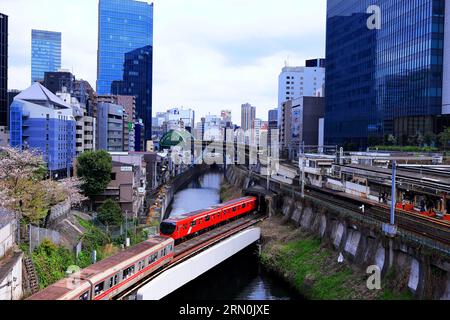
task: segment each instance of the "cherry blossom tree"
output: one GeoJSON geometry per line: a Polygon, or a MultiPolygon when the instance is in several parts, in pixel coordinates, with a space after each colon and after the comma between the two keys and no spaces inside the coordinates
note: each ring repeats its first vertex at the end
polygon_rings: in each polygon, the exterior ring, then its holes
{"type": "Polygon", "coordinates": [[[41,154],[35,150],[22,150],[10,147],[0,148],[0,206],[7,208],[16,212],[27,222],[37,223],[46,217],[51,207],[57,204],[65,201],[69,201],[71,205],[77,205],[84,201],[85,197],[81,195],[80,188],[82,183],[79,179],[72,178],[56,181],[45,179],[46,173],[46,167],[41,154]]]}

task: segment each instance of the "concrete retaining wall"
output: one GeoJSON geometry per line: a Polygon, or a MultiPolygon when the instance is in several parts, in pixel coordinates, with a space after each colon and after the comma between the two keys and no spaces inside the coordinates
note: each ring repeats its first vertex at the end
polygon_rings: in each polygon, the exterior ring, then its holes
{"type": "MultiPolygon", "coordinates": [[[[442,293],[431,288],[439,287],[439,280],[427,279],[425,269],[430,268],[429,264],[434,263],[423,258],[421,252],[416,248],[411,248],[407,244],[394,241],[393,248],[393,261],[389,261],[390,244],[388,240],[379,232],[348,222],[337,215],[326,211],[322,208],[310,203],[303,203],[285,196],[283,200],[283,206],[279,209],[283,215],[290,218],[293,223],[303,230],[311,233],[330,243],[334,249],[342,254],[348,262],[364,269],[371,265],[377,265],[384,276],[393,265],[400,278],[405,278],[407,287],[418,298],[450,299],[450,280],[443,286],[442,293]]],[[[450,279],[450,270],[441,270],[450,279]]]]}
{"type": "MultiPolygon", "coordinates": [[[[340,213],[327,208],[312,201],[292,198],[292,194],[286,194],[280,193],[279,195],[282,199],[282,205],[277,211],[303,230],[321,238],[323,242],[330,244],[335,250],[341,253],[348,262],[364,270],[371,265],[377,265],[381,270],[384,277],[394,267],[397,277],[396,281],[404,283],[404,287],[408,288],[417,298],[434,299],[450,299],[450,257],[439,257],[431,256],[419,246],[403,242],[400,238],[396,238],[391,241],[377,228],[366,225],[362,225],[358,222],[351,222],[340,213]]],[[[227,176],[230,182],[243,187],[243,178],[248,176],[248,172],[236,167],[232,167],[227,171],[227,176]]],[[[340,182],[336,181],[336,188],[339,189],[340,182]]]]}

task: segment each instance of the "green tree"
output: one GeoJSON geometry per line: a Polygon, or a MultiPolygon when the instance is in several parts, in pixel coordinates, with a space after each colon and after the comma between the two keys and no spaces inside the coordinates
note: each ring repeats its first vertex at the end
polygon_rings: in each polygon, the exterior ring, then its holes
{"type": "Polygon", "coordinates": [[[89,197],[92,201],[92,197],[101,194],[107,187],[111,180],[112,164],[112,159],[109,153],[103,150],[101,151],[90,151],[82,153],[78,158],[77,169],[77,174],[83,181],[81,188],[85,195],[89,197]]]}
{"type": "Polygon", "coordinates": [[[397,145],[397,139],[394,135],[390,134],[387,138],[388,143],[390,143],[387,145],[393,146],[397,145]]]}
{"type": "Polygon", "coordinates": [[[442,131],[439,135],[439,141],[443,147],[445,153],[450,142],[450,127],[446,127],[443,132],[442,131]]]}
{"type": "Polygon", "coordinates": [[[424,137],[424,141],[427,146],[435,146],[437,138],[436,135],[430,132],[427,132],[424,137]]]}
{"type": "Polygon", "coordinates": [[[99,207],[98,212],[98,216],[97,216],[100,221],[101,222],[108,226],[120,226],[123,222],[123,216],[121,211],[121,207],[114,201],[110,199],[108,199],[99,207]]]}

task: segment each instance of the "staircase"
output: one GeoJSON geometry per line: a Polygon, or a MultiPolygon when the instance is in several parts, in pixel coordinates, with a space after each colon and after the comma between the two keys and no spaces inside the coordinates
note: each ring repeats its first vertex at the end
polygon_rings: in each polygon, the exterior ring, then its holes
{"type": "Polygon", "coordinates": [[[36,294],[39,290],[39,284],[37,275],[36,270],[32,261],[30,257],[28,257],[24,256],[23,260],[26,274],[26,278],[24,278],[28,280],[26,282],[29,290],[31,294],[36,294]]]}

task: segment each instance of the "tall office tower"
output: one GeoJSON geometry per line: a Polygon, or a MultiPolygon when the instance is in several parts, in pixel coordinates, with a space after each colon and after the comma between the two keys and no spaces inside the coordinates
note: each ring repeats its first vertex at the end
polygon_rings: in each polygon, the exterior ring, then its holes
{"type": "Polygon", "coordinates": [[[252,147],[255,143],[256,136],[255,135],[255,126],[256,112],[256,108],[247,103],[248,104],[243,104],[241,107],[241,128],[245,133],[245,143],[248,145],[252,145],[252,147]]]}
{"type": "Polygon", "coordinates": [[[341,145],[362,149],[369,145],[381,143],[389,134],[393,134],[401,144],[411,143],[410,138],[419,134],[425,135],[436,130],[436,119],[442,112],[443,53],[445,0],[400,1],[396,0],[327,0],[327,29],[326,62],[327,67],[325,87],[326,93],[325,136],[326,144],[341,145]]]}
{"type": "Polygon", "coordinates": [[[43,85],[54,94],[58,92],[63,92],[63,86],[68,93],[73,93],[74,87],[75,78],[70,71],[60,70],[56,72],[44,72],[44,81],[43,85]]]}
{"type": "Polygon", "coordinates": [[[151,140],[152,134],[152,128],[145,125],[152,123],[152,59],[153,55],[151,46],[145,46],[147,47],[137,49],[125,54],[123,81],[113,81],[111,87],[111,93],[113,94],[133,96],[136,98],[136,110],[139,118],[142,119],[145,126],[145,131],[146,140],[151,140]]]}
{"type": "Polygon", "coordinates": [[[277,129],[278,125],[278,109],[272,109],[274,110],[269,110],[268,115],[269,129],[277,129]]]}
{"type": "Polygon", "coordinates": [[[248,104],[243,104],[241,107],[241,128],[245,131],[249,130],[254,129],[254,122],[256,118],[256,107],[254,107],[247,103],[248,104]]]}
{"type": "Polygon", "coordinates": [[[443,64],[444,62],[443,79],[443,104],[442,113],[445,115],[450,115],[450,4],[447,4],[445,10],[445,29],[446,31],[444,37],[444,57],[443,64]]]}
{"type": "Polygon", "coordinates": [[[75,141],[76,135],[76,123],[73,113],[72,107],[38,83],[34,83],[33,85],[16,96],[11,106],[10,125],[10,142],[13,147],[38,149],[41,153],[53,177],[68,176],[72,167],[76,149],[75,141]]]}
{"type": "Polygon", "coordinates": [[[57,72],[61,67],[61,33],[39,30],[32,30],[32,42],[31,79],[32,83],[44,80],[45,72],[57,72]]]}
{"type": "Polygon", "coordinates": [[[0,13],[0,127],[4,127],[8,126],[8,111],[9,107],[8,102],[8,85],[7,87],[8,73],[8,16],[0,13]]]}
{"type": "Polygon", "coordinates": [[[278,107],[278,122],[281,123],[282,104],[287,101],[301,98],[305,96],[308,97],[322,97],[324,94],[323,90],[325,82],[325,59],[319,59],[313,59],[305,61],[305,67],[291,67],[286,65],[279,76],[278,107]]]}
{"type": "Polygon", "coordinates": [[[277,139],[275,130],[279,129],[278,128],[278,109],[272,109],[274,110],[269,110],[268,117],[268,143],[271,147],[272,145],[272,139],[277,139]]]}
{"type": "Polygon", "coordinates": [[[143,119],[146,132],[146,139],[151,139],[152,95],[152,69],[153,23],[153,5],[145,2],[130,0],[99,0],[99,27],[98,50],[97,91],[99,95],[112,94],[112,86],[114,81],[124,81],[125,88],[129,89],[128,95],[136,95],[138,117],[143,119]],[[129,62],[133,62],[137,55],[140,71],[132,70],[124,77],[125,68],[130,66],[129,62]],[[139,79],[136,84],[137,88],[132,90],[133,85],[127,81],[136,81],[136,71],[139,79]],[[141,50],[145,57],[141,58],[141,50]]]}

